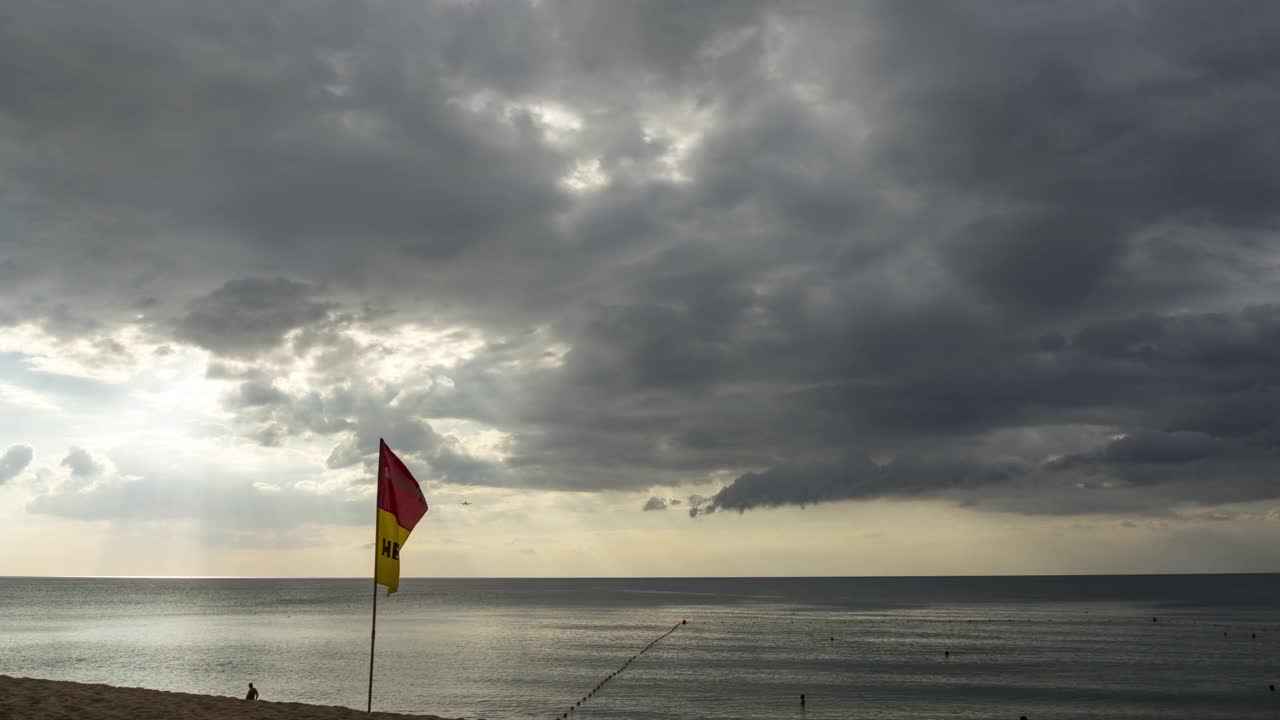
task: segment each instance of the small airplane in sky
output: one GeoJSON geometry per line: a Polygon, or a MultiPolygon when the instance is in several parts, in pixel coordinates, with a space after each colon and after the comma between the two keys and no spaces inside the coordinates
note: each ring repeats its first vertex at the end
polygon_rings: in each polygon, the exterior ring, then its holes
{"type": "Polygon", "coordinates": [[[466,506],[468,506],[472,504],[468,501],[463,501],[461,504],[461,505],[466,506]]]}

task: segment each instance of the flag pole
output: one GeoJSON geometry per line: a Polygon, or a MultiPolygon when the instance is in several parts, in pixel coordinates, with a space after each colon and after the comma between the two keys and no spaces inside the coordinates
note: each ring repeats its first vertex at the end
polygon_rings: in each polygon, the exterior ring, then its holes
{"type": "Polygon", "coordinates": [[[368,687],[368,697],[367,712],[371,713],[374,658],[374,648],[376,636],[376,612],[377,584],[375,578],[373,589],[373,607],[371,633],[370,656],[369,682],[368,687]]]}
{"type": "MultiPolygon", "coordinates": [[[[374,664],[374,651],[376,636],[377,581],[377,566],[379,534],[378,530],[379,510],[379,498],[381,491],[381,482],[379,477],[376,481],[377,489],[375,495],[375,532],[373,586],[370,655],[367,712],[371,714],[374,664]]],[[[379,464],[379,473],[381,466],[381,458],[379,464]]]]}

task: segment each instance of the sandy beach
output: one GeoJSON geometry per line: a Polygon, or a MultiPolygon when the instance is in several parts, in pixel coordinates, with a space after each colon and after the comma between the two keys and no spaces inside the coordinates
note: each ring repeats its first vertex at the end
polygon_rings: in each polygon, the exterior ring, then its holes
{"type": "Polygon", "coordinates": [[[249,702],[233,697],[222,697],[134,688],[0,676],[0,720],[167,720],[179,718],[183,720],[237,720],[248,718],[259,720],[350,720],[374,718],[381,720],[443,720],[437,716],[376,712],[371,715],[361,711],[341,707],[265,701],[249,702]]]}

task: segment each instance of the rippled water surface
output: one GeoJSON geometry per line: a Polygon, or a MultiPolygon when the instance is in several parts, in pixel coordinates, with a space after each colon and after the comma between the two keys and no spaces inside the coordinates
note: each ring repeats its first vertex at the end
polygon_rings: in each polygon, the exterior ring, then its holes
{"type": "MultiPolygon", "coordinates": [[[[509,580],[409,580],[379,604],[375,709],[497,720],[556,717],[681,618],[690,621],[648,651],[574,712],[574,718],[913,718],[1280,718],[1280,697],[1267,686],[1280,680],[1280,575],[1108,577],[509,580]]],[[[268,699],[365,707],[371,591],[369,580],[185,580],[0,578],[0,674],[240,696],[251,680],[268,699]]]]}

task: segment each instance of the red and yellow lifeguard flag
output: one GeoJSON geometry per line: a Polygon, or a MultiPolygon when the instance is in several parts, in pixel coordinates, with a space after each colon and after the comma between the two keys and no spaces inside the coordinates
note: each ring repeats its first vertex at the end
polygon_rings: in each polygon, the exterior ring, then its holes
{"type": "Polygon", "coordinates": [[[418,483],[403,463],[390,449],[384,441],[380,440],[377,500],[377,542],[375,546],[375,583],[386,586],[389,594],[397,591],[400,577],[400,552],[415,526],[428,510],[428,504],[418,483]]]}

